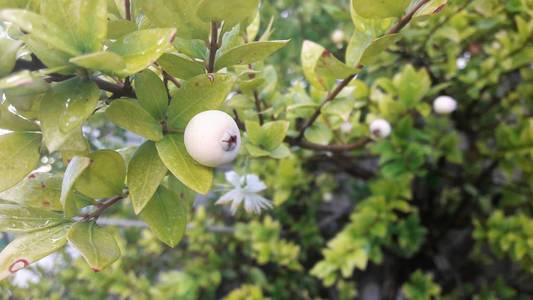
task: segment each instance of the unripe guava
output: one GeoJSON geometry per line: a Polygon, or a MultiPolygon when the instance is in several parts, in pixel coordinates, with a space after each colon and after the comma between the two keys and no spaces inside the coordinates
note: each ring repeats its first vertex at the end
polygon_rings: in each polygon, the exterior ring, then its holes
{"type": "Polygon", "coordinates": [[[239,152],[241,141],[240,132],[238,126],[231,116],[224,112],[215,110],[210,110],[199,113],[190,120],[186,127],[184,134],[184,140],[187,151],[195,161],[203,165],[210,167],[216,167],[230,162],[234,160],[239,152]]]}

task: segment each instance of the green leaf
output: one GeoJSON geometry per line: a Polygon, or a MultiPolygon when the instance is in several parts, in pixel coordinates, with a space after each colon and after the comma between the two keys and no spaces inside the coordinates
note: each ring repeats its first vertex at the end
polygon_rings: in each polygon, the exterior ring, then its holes
{"type": "Polygon", "coordinates": [[[438,14],[447,4],[448,0],[431,0],[420,8],[421,9],[417,10],[413,17],[413,18],[420,19],[431,15],[438,14]]]}
{"type": "Polygon", "coordinates": [[[49,68],[65,67],[65,69],[57,72],[61,74],[68,75],[74,73],[75,69],[75,65],[70,65],[69,60],[71,55],[56,49],[52,45],[37,38],[35,34],[29,34],[22,37],[21,38],[32,53],[34,54],[49,68]]]}
{"type": "Polygon", "coordinates": [[[176,29],[148,29],[146,30],[136,31],[124,36],[109,46],[108,51],[118,54],[124,58],[126,65],[125,69],[117,70],[114,72],[120,76],[128,76],[136,73],[146,68],[160,57],[164,53],[171,49],[171,42],[176,32],[176,29]]]}
{"type": "Polygon", "coordinates": [[[281,40],[279,41],[251,42],[228,50],[217,59],[216,64],[216,70],[235,65],[245,65],[264,60],[275,52],[284,47],[290,40],[281,40]]]}
{"type": "Polygon", "coordinates": [[[402,16],[407,8],[411,2],[411,0],[353,0],[352,3],[353,7],[358,14],[363,17],[371,19],[374,18],[382,18],[397,17],[402,16]]]}
{"type": "Polygon", "coordinates": [[[64,32],[68,37],[69,44],[75,47],[81,53],[89,53],[101,50],[103,43],[107,36],[107,0],[41,0],[41,14],[60,28],[64,28],[64,32]]]}
{"type": "Polygon", "coordinates": [[[19,204],[19,205],[45,209],[59,211],[63,210],[60,200],[62,177],[61,175],[53,175],[49,173],[35,173],[30,175],[18,184],[10,189],[0,193],[0,199],[10,201],[19,204]]]}
{"type": "Polygon", "coordinates": [[[130,197],[136,214],[139,214],[144,208],[150,200],[163,180],[168,170],[159,157],[156,146],[153,142],[148,141],[139,147],[132,158],[129,164],[127,174],[127,185],[129,189],[130,197]]]}
{"type": "Polygon", "coordinates": [[[250,121],[246,121],[246,127],[248,135],[248,140],[253,144],[267,151],[272,151],[279,147],[283,142],[286,136],[289,126],[289,122],[285,121],[280,121],[270,122],[265,124],[261,126],[256,122],[250,121]]]}
{"type": "Polygon", "coordinates": [[[163,131],[160,122],[155,119],[139,104],[130,99],[120,99],[112,102],[112,104],[106,109],[105,114],[107,118],[117,125],[132,132],[142,136],[150,140],[158,141],[163,138],[163,131]]]}
{"type": "Polygon", "coordinates": [[[136,1],[141,8],[143,12],[156,26],[163,27],[171,27],[179,29],[177,33],[179,37],[190,39],[199,39],[204,40],[208,37],[210,25],[207,23],[202,21],[196,14],[196,8],[198,4],[198,0],[140,0],[136,1]]]}
{"type": "Polygon", "coordinates": [[[359,31],[356,30],[353,34],[351,39],[347,47],[346,52],[346,64],[350,66],[356,66],[360,65],[361,58],[362,58],[365,52],[372,42],[372,38],[371,34],[359,31]]]}
{"type": "Polygon", "coordinates": [[[170,247],[175,247],[181,240],[186,230],[188,210],[189,205],[186,199],[162,186],[157,189],[157,190],[152,199],[140,214],[141,219],[148,224],[155,236],[170,247]]]}
{"type": "Polygon", "coordinates": [[[330,86],[334,85],[334,81],[329,81],[325,78],[317,76],[315,69],[319,60],[326,49],[320,45],[310,41],[304,41],[301,53],[301,59],[302,67],[304,75],[307,80],[314,88],[322,90],[328,90],[330,86]]]}
{"type": "Polygon", "coordinates": [[[178,52],[183,54],[191,58],[200,59],[205,61],[208,57],[208,49],[206,48],[205,41],[197,39],[188,39],[180,38],[178,35],[174,40],[173,45],[178,52]]]}
{"type": "Polygon", "coordinates": [[[373,41],[364,52],[363,56],[361,57],[360,64],[365,65],[369,65],[374,63],[378,58],[381,52],[385,51],[388,47],[397,42],[400,38],[402,34],[390,34],[381,37],[373,41]]]}
{"type": "Polygon", "coordinates": [[[137,28],[135,22],[123,19],[119,19],[115,20],[110,20],[108,23],[108,38],[113,39],[118,39],[122,37],[127,34],[134,32],[137,28]]]}
{"type": "Polygon", "coordinates": [[[66,216],[68,217],[72,217],[76,215],[78,210],[75,201],[72,190],[75,184],[78,179],[82,174],[89,166],[91,162],[91,158],[85,157],[76,156],[72,158],[67,167],[64,175],[61,187],[60,201],[66,216]]]}
{"type": "Polygon", "coordinates": [[[98,227],[95,222],[78,222],[72,226],[67,235],[67,238],[70,244],[78,250],[94,272],[98,272],[109,266],[120,258],[121,252],[113,233],[106,228],[98,227]]]}
{"type": "Polygon", "coordinates": [[[185,185],[198,193],[205,194],[209,191],[212,185],[213,177],[213,170],[198,163],[188,154],[184,144],[183,135],[179,134],[171,134],[173,135],[168,135],[162,140],[156,144],[158,152],[165,166],[185,185]]]}
{"type": "Polygon", "coordinates": [[[52,253],[62,248],[66,243],[66,237],[67,231],[70,226],[69,224],[65,225],[61,225],[47,229],[26,234],[18,237],[5,247],[0,254],[0,280],[4,279],[8,276],[47,256],[52,253]]]}
{"type": "Polygon", "coordinates": [[[75,188],[81,193],[92,198],[105,198],[115,196],[121,194],[124,186],[124,182],[126,174],[126,168],[125,163],[121,155],[117,152],[110,150],[101,150],[90,153],[89,157],[91,160],[89,166],[75,182],[75,188]]]}
{"type": "Polygon", "coordinates": [[[324,50],[324,51],[318,60],[315,69],[315,73],[332,79],[343,79],[357,73],[358,69],[353,67],[350,67],[340,61],[328,50],[324,50]]]}
{"type": "Polygon", "coordinates": [[[224,101],[231,90],[235,81],[231,75],[223,74],[212,74],[210,75],[199,75],[184,83],[182,87],[173,94],[173,99],[169,108],[168,113],[169,125],[173,128],[180,129],[184,129],[189,121],[197,114],[204,111],[218,109],[224,101]]]}
{"type": "Polygon", "coordinates": [[[50,152],[54,152],[59,150],[66,151],[85,151],[87,148],[87,143],[83,137],[81,130],[81,126],[94,111],[100,96],[100,91],[94,82],[76,77],[55,85],[43,98],[47,105],[41,105],[40,118],[42,131],[43,131],[44,142],[50,152]]]}
{"type": "Polygon", "coordinates": [[[14,186],[28,175],[32,171],[38,167],[40,158],[41,134],[16,132],[0,136],[0,175],[0,192],[4,191],[14,186]]]}
{"type": "Polygon", "coordinates": [[[61,214],[55,213],[50,211],[10,204],[0,204],[0,231],[5,232],[30,232],[40,230],[58,225],[66,221],[61,214]]]}
{"type": "Polygon", "coordinates": [[[222,1],[216,0],[202,0],[197,7],[197,14],[200,19],[206,22],[210,22],[214,21],[219,22],[224,21],[225,25],[230,28],[234,25],[246,19],[252,19],[255,15],[259,4],[259,0],[249,0],[245,1],[239,0],[226,0],[222,1]]]}
{"type": "Polygon", "coordinates": [[[48,44],[54,48],[72,56],[78,56],[81,52],[71,42],[68,35],[57,25],[49,21],[44,17],[29,11],[14,9],[8,9],[4,10],[0,10],[0,20],[10,22],[18,26],[23,30],[29,33],[32,33],[32,37],[41,42],[48,44]]]}
{"type": "Polygon", "coordinates": [[[5,38],[1,38],[0,41],[0,77],[8,75],[14,68],[17,56],[16,56],[19,49],[23,44],[19,41],[13,40],[5,38]]]}
{"type": "Polygon", "coordinates": [[[124,59],[120,56],[112,52],[95,52],[88,54],[84,55],[75,57],[70,59],[69,62],[81,67],[93,70],[97,70],[106,73],[112,73],[116,70],[120,70],[125,68],[126,66],[124,59]]]}
{"type": "Polygon", "coordinates": [[[0,8],[18,8],[30,10],[37,11],[39,10],[40,2],[40,0],[0,0],[0,8]]]}
{"type": "Polygon", "coordinates": [[[324,145],[326,145],[330,143],[333,138],[333,134],[331,130],[326,126],[322,124],[315,124],[310,128],[308,128],[305,132],[305,138],[309,141],[313,143],[324,145]]]}
{"type": "Polygon", "coordinates": [[[163,54],[158,61],[158,62],[165,71],[174,77],[186,80],[193,78],[195,76],[205,73],[205,70],[203,65],[190,59],[190,58],[179,55],[171,54],[163,54]]]}
{"type": "Polygon", "coordinates": [[[8,109],[9,103],[5,102],[0,104],[0,128],[9,130],[14,131],[39,131],[40,127],[35,123],[29,120],[23,118],[13,113],[8,109]]]}
{"type": "Polygon", "coordinates": [[[135,90],[139,104],[157,120],[163,120],[165,116],[168,105],[168,95],[164,84],[157,74],[148,69],[143,71],[135,76],[135,90]]]}

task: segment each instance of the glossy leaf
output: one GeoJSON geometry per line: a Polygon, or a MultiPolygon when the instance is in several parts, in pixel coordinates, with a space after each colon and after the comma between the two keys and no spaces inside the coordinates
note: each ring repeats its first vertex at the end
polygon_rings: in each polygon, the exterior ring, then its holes
{"type": "Polygon", "coordinates": [[[35,55],[49,68],[63,67],[66,68],[57,73],[68,75],[74,73],[75,69],[75,65],[70,65],[69,60],[72,56],[55,48],[50,44],[39,39],[33,36],[37,34],[30,34],[22,37],[21,38],[24,42],[30,51],[35,55]]]}
{"type": "Polygon", "coordinates": [[[56,49],[75,57],[81,53],[71,42],[67,33],[55,24],[49,21],[44,17],[32,12],[23,10],[13,9],[7,9],[5,10],[0,10],[0,20],[8,21],[18,26],[23,30],[27,32],[32,33],[34,38],[55,48],[56,49]]]}
{"type": "Polygon", "coordinates": [[[411,0],[353,0],[352,3],[353,7],[357,13],[361,16],[365,18],[382,18],[397,17],[402,16],[407,8],[411,2],[411,0]]]}
{"type": "Polygon", "coordinates": [[[156,144],[158,152],[164,164],[181,182],[191,189],[202,194],[207,194],[211,187],[213,179],[213,170],[198,163],[189,155],[185,147],[183,139],[183,135],[177,134],[171,134],[173,135],[168,135],[162,140],[156,144]]]}
{"type": "Polygon", "coordinates": [[[125,68],[126,66],[124,59],[120,56],[112,52],[95,52],[88,54],[84,55],[75,57],[70,59],[69,62],[81,67],[93,70],[97,70],[106,73],[112,73],[116,70],[120,70],[125,68]]]}
{"type": "Polygon", "coordinates": [[[179,55],[171,54],[165,54],[157,61],[165,71],[174,77],[186,80],[193,78],[195,76],[205,73],[205,69],[203,65],[188,58],[179,55]]]}
{"type": "Polygon", "coordinates": [[[372,42],[364,52],[360,60],[360,64],[365,65],[369,65],[374,63],[382,52],[386,50],[390,46],[400,39],[400,34],[389,34],[391,35],[386,35],[377,39],[372,42]]]}
{"type": "Polygon", "coordinates": [[[141,219],[148,224],[155,236],[170,247],[175,247],[181,240],[186,230],[188,210],[189,205],[186,199],[162,186],[157,189],[157,190],[152,199],[140,214],[141,219]]]}
{"type": "Polygon", "coordinates": [[[163,180],[168,170],[159,157],[155,144],[149,141],[140,146],[132,158],[128,166],[127,177],[127,185],[129,189],[131,200],[136,214],[139,214],[144,208],[150,200],[163,180]]]}
{"type": "Polygon", "coordinates": [[[8,109],[9,103],[5,102],[0,104],[0,128],[9,130],[14,131],[39,131],[40,127],[35,123],[29,120],[23,118],[15,114],[8,109]]]}
{"type": "Polygon", "coordinates": [[[135,76],[135,89],[138,101],[141,106],[152,115],[155,119],[160,120],[164,119],[168,105],[168,95],[164,84],[157,74],[149,70],[145,70],[135,76]]]}
{"type": "Polygon", "coordinates": [[[80,252],[93,271],[98,272],[109,266],[121,257],[121,252],[113,233],[107,228],[98,227],[95,222],[78,222],[72,226],[67,235],[68,242],[80,252]]]}
{"type": "Polygon", "coordinates": [[[8,189],[14,186],[21,181],[31,172],[38,167],[40,157],[41,135],[36,133],[12,133],[0,136],[0,175],[0,192],[8,189]]]}
{"type": "Polygon", "coordinates": [[[201,0],[197,7],[197,14],[199,18],[205,22],[210,22],[214,21],[219,22],[223,21],[230,27],[246,19],[251,19],[254,17],[259,5],[259,0],[249,0],[245,1],[239,0],[226,0],[222,1],[214,0],[201,0]]]}
{"type": "Polygon", "coordinates": [[[260,147],[268,151],[272,151],[281,145],[286,136],[289,127],[289,123],[285,121],[279,121],[271,122],[267,123],[262,126],[255,122],[247,121],[246,126],[249,141],[255,145],[260,147]]]}
{"type": "Polygon", "coordinates": [[[89,53],[101,50],[103,42],[107,36],[107,0],[41,0],[41,14],[60,28],[65,28],[63,29],[68,38],[69,44],[75,46],[80,53],[89,53]]]}
{"type": "Polygon", "coordinates": [[[111,150],[101,150],[93,152],[89,155],[90,161],[89,167],[78,178],[75,183],[75,188],[81,193],[89,197],[96,198],[105,198],[115,196],[121,194],[124,184],[126,173],[126,167],[122,156],[116,152],[111,150]]]}
{"type": "Polygon", "coordinates": [[[133,32],[124,36],[109,46],[108,50],[117,54],[124,58],[126,65],[125,69],[117,70],[115,73],[120,76],[126,76],[134,74],[144,69],[157,60],[160,56],[171,48],[171,42],[176,32],[176,29],[147,29],[133,32]]]}
{"type": "Polygon", "coordinates": [[[315,67],[315,73],[329,78],[336,79],[343,79],[356,73],[357,73],[358,69],[353,67],[348,66],[337,59],[332,53],[327,50],[324,50],[315,67]]]}
{"type": "Polygon", "coordinates": [[[286,40],[282,40],[276,41],[253,42],[236,47],[228,50],[217,59],[216,64],[216,70],[235,65],[245,65],[264,60],[277,51],[285,46],[290,41],[286,40]]]}
{"type": "Polygon", "coordinates": [[[66,221],[61,214],[55,213],[50,211],[10,204],[0,204],[0,231],[5,232],[29,232],[36,231],[55,226],[66,221]]]}
{"type": "Polygon", "coordinates": [[[0,77],[8,75],[13,69],[15,65],[17,52],[19,48],[20,48],[22,44],[21,42],[5,38],[0,38],[0,77]]]}
{"type": "Polygon", "coordinates": [[[333,84],[333,82],[329,82],[324,78],[319,77],[316,72],[315,69],[320,58],[326,49],[320,45],[310,41],[304,41],[301,53],[301,57],[302,67],[304,75],[311,85],[317,89],[326,90],[333,84]]]}
{"type": "Polygon", "coordinates": [[[24,206],[39,208],[58,211],[63,210],[60,200],[62,177],[61,175],[53,175],[49,173],[33,173],[18,184],[10,189],[0,193],[0,199],[10,201],[18,204],[24,206]]]}
{"type": "Polygon", "coordinates": [[[185,84],[172,95],[173,99],[169,108],[168,113],[169,126],[178,129],[184,129],[192,117],[201,112],[209,110],[218,109],[232,89],[234,82],[232,75],[222,74],[213,74],[211,75],[199,75],[184,83],[185,84]]]}
{"type": "Polygon", "coordinates": [[[123,19],[118,19],[116,20],[110,20],[108,23],[108,38],[113,39],[118,39],[122,37],[135,31],[137,28],[136,24],[132,21],[127,20],[123,19]]]}
{"type": "Polygon", "coordinates": [[[81,175],[89,166],[91,162],[91,158],[85,157],[76,156],[71,159],[68,165],[64,174],[61,187],[60,202],[67,217],[73,217],[77,213],[77,209],[74,197],[73,196],[73,188],[76,182],[81,175]]]}
{"type": "Polygon", "coordinates": [[[47,104],[41,106],[40,116],[41,126],[44,138],[44,142],[50,152],[54,152],[59,150],[66,151],[83,151],[87,149],[87,144],[81,132],[81,126],[93,112],[96,106],[100,96],[100,90],[93,81],[85,80],[78,77],[57,84],[45,95],[44,100],[47,104]]]}
{"type": "Polygon", "coordinates": [[[139,104],[133,100],[129,99],[120,99],[114,101],[107,109],[105,113],[107,118],[117,125],[132,132],[151,140],[157,141],[162,139],[163,135],[162,128],[160,122],[155,119],[139,104]]]}
{"type": "Polygon", "coordinates": [[[196,8],[198,4],[198,0],[137,0],[138,3],[144,12],[152,22],[159,27],[171,27],[179,29],[177,33],[179,37],[190,39],[200,39],[204,40],[208,37],[210,25],[199,18],[196,14],[196,8]]]}
{"type": "Polygon", "coordinates": [[[26,234],[18,237],[5,247],[0,254],[0,280],[4,279],[8,276],[15,273],[20,270],[58,250],[62,248],[66,243],[66,237],[67,231],[70,225],[66,224],[67,225],[61,225],[47,229],[26,234]]]}

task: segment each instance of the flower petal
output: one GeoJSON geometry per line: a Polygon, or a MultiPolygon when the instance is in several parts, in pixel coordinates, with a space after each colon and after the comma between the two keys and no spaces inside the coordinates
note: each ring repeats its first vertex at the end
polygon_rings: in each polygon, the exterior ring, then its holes
{"type": "Polygon", "coordinates": [[[226,181],[236,187],[241,187],[241,177],[234,171],[228,171],[230,172],[226,172],[225,175],[226,181]]]}
{"type": "Polygon", "coordinates": [[[257,175],[247,175],[246,178],[246,185],[245,190],[246,190],[253,193],[257,193],[262,191],[266,189],[267,187],[259,178],[257,175]]]}
{"type": "Polygon", "coordinates": [[[240,202],[244,196],[240,189],[233,189],[219,198],[216,202],[215,204],[220,205],[227,204],[233,201],[237,201],[236,200],[240,202]]]}

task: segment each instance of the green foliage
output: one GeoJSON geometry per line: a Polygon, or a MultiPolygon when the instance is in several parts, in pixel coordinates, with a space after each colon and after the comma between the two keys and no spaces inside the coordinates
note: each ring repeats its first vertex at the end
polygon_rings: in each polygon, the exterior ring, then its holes
{"type": "Polygon", "coordinates": [[[433,281],[432,275],[428,274],[424,274],[422,271],[418,270],[412,274],[408,282],[405,283],[402,287],[402,291],[407,299],[418,300],[426,300],[438,298],[441,293],[441,287],[433,281]]]}

